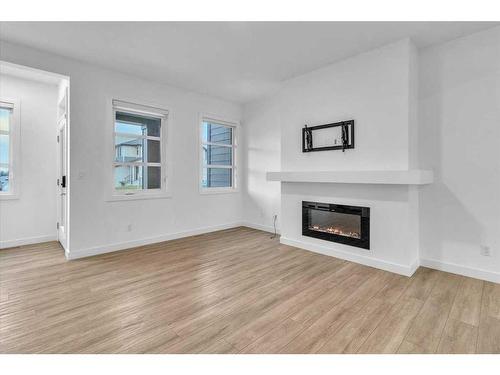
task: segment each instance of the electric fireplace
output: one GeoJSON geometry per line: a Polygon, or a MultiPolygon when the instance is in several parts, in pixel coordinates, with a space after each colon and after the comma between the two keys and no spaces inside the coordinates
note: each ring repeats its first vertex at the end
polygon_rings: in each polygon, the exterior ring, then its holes
{"type": "Polygon", "coordinates": [[[351,206],[325,203],[302,201],[302,235],[340,243],[366,249],[370,249],[370,208],[366,207],[351,206]]]}

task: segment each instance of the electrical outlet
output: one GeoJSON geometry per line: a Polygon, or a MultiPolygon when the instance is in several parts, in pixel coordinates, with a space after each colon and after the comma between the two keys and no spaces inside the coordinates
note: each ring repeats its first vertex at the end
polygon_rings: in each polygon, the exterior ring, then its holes
{"type": "Polygon", "coordinates": [[[480,248],[480,254],[483,256],[491,256],[491,254],[490,247],[486,245],[481,245],[480,248]]]}
{"type": "Polygon", "coordinates": [[[131,232],[132,230],[132,224],[128,224],[127,229],[128,232],[131,232]]]}

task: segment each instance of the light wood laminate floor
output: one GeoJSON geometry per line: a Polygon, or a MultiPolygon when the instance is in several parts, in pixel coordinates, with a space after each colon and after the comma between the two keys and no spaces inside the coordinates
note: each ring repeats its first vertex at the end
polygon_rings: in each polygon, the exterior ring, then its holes
{"type": "Polygon", "coordinates": [[[59,245],[55,242],[0,250],[0,352],[5,353],[476,353],[500,353],[500,285],[429,269],[421,268],[410,278],[280,244],[267,233],[247,228],[236,228],[74,261],[66,261],[59,245]]]}

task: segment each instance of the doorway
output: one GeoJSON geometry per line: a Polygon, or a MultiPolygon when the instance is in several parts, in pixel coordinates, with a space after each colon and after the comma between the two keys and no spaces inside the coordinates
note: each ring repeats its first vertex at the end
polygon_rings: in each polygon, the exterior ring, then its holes
{"type": "Polygon", "coordinates": [[[70,196],[69,178],[70,174],[69,149],[70,126],[69,89],[69,77],[54,73],[0,60],[0,102],[1,106],[0,133],[0,249],[53,241],[59,241],[65,252],[69,253],[70,235],[70,196]]]}

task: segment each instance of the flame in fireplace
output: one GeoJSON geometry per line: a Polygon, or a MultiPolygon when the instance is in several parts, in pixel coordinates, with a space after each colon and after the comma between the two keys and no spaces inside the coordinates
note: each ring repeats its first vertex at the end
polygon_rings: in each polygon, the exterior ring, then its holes
{"type": "Polygon", "coordinates": [[[342,236],[355,238],[359,239],[360,237],[360,233],[356,232],[345,232],[343,231],[339,228],[331,226],[327,227],[322,227],[318,225],[314,225],[311,227],[309,227],[309,229],[321,232],[333,234],[342,236]]]}

